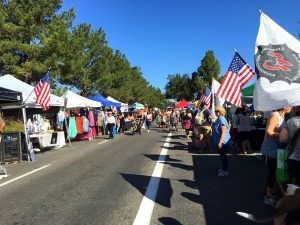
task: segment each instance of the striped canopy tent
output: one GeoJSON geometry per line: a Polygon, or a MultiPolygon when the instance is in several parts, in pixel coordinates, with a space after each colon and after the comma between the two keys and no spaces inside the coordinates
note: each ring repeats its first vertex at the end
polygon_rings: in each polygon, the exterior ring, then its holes
{"type": "Polygon", "coordinates": [[[252,104],[253,102],[253,94],[255,85],[253,84],[249,86],[242,89],[242,94],[243,102],[247,104],[252,104]]]}

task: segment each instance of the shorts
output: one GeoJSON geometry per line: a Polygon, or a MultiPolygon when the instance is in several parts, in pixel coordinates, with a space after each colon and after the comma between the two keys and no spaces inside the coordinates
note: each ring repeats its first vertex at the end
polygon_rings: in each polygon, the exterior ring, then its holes
{"type": "Polygon", "coordinates": [[[249,131],[240,131],[242,132],[238,132],[238,140],[242,142],[247,140],[251,140],[250,139],[251,132],[249,131]]]}
{"type": "Polygon", "coordinates": [[[203,138],[211,137],[212,135],[212,130],[210,126],[196,126],[197,131],[199,135],[199,138],[200,142],[203,138]]]}
{"type": "Polygon", "coordinates": [[[287,160],[288,164],[289,172],[292,177],[296,178],[299,183],[300,181],[300,161],[295,160],[291,159],[289,159],[287,160]]]}

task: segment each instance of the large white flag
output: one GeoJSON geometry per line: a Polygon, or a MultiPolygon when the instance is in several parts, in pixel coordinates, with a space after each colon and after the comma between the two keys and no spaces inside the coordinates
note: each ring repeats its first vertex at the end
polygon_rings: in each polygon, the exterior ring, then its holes
{"type": "Polygon", "coordinates": [[[217,106],[223,106],[223,105],[225,101],[223,98],[220,98],[215,95],[217,92],[220,86],[220,83],[213,78],[212,79],[212,85],[211,89],[212,97],[212,116],[214,120],[217,118],[214,111],[216,105],[217,106]]]}
{"type": "Polygon", "coordinates": [[[254,95],[254,108],[258,111],[269,111],[277,109],[287,106],[293,106],[300,105],[300,62],[299,58],[300,48],[300,42],[294,37],[277,24],[265,14],[261,13],[259,30],[256,41],[255,56],[256,73],[258,79],[255,84],[254,95]]]}

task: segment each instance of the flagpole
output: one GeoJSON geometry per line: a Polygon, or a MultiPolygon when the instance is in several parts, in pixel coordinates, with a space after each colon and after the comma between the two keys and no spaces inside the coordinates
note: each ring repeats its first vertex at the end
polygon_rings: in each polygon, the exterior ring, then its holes
{"type": "MultiPolygon", "coordinates": [[[[23,102],[24,105],[25,103],[34,91],[35,88],[33,88],[33,89],[27,97],[23,102]]],[[[51,66],[50,66],[47,71],[48,73],[51,69],[51,66]]]]}
{"type": "MultiPolygon", "coordinates": [[[[34,91],[35,88],[33,88],[33,89],[24,101],[23,100],[22,107],[23,120],[24,126],[24,131],[26,144],[28,155],[28,161],[33,161],[35,158],[35,156],[32,145],[28,131],[27,126],[27,117],[25,103],[34,91]]],[[[51,66],[50,66],[47,72],[49,72],[51,70],[51,66]]]]}
{"type": "Polygon", "coordinates": [[[235,48],[233,48],[234,52],[237,52],[237,49],[235,48]]]}

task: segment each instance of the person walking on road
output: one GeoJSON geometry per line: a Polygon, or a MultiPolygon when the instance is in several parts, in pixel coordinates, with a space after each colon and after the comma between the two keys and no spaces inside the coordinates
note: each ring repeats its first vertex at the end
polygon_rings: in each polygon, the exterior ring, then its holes
{"type": "Polygon", "coordinates": [[[150,128],[152,120],[152,113],[148,110],[146,113],[146,120],[147,132],[150,132],[150,128]]]}
{"type": "Polygon", "coordinates": [[[243,154],[253,153],[252,152],[250,144],[251,128],[250,118],[246,111],[246,107],[242,107],[237,115],[237,119],[236,122],[238,125],[238,133],[239,141],[241,142],[242,150],[243,154]]]}
{"type": "Polygon", "coordinates": [[[266,190],[266,194],[264,199],[264,203],[270,205],[275,206],[276,201],[273,195],[272,191],[276,183],[276,179],[277,157],[277,150],[280,145],[279,141],[279,137],[285,117],[285,114],[291,112],[291,107],[287,107],[276,110],[272,113],[268,119],[264,139],[261,147],[261,151],[264,161],[268,168],[268,171],[265,184],[266,190]]]}
{"type": "Polygon", "coordinates": [[[296,106],[295,108],[294,106],[294,116],[291,118],[285,123],[284,124],[279,137],[280,142],[285,143],[291,143],[292,149],[289,149],[290,152],[287,163],[288,163],[289,172],[291,176],[291,183],[300,186],[300,137],[299,139],[300,133],[300,106],[296,106]]]}
{"type": "Polygon", "coordinates": [[[169,122],[170,120],[169,132],[171,132],[171,129],[174,128],[175,128],[175,131],[178,132],[177,126],[178,120],[178,118],[174,109],[172,109],[172,111],[170,115],[169,122]]]}
{"type": "Polygon", "coordinates": [[[106,122],[106,126],[108,131],[109,131],[109,139],[112,139],[113,137],[113,131],[115,127],[116,123],[115,117],[113,115],[112,117],[112,112],[110,111],[109,110],[106,122]]]}
{"type": "Polygon", "coordinates": [[[218,170],[218,176],[225,176],[229,175],[228,170],[228,162],[227,151],[230,141],[230,132],[229,134],[230,129],[227,121],[225,117],[226,113],[224,108],[222,107],[216,107],[215,109],[215,113],[217,117],[217,120],[213,123],[212,127],[213,137],[213,143],[216,148],[218,151],[220,156],[222,168],[218,170]]]}
{"type": "Polygon", "coordinates": [[[186,137],[189,138],[189,134],[191,129],[192,121],[192,114],[190,110],[188,109],[187,109],[185,114],[183,116],[182,121],[183,119],[182,125],[185,130],[186,134],[186,137]]]}

